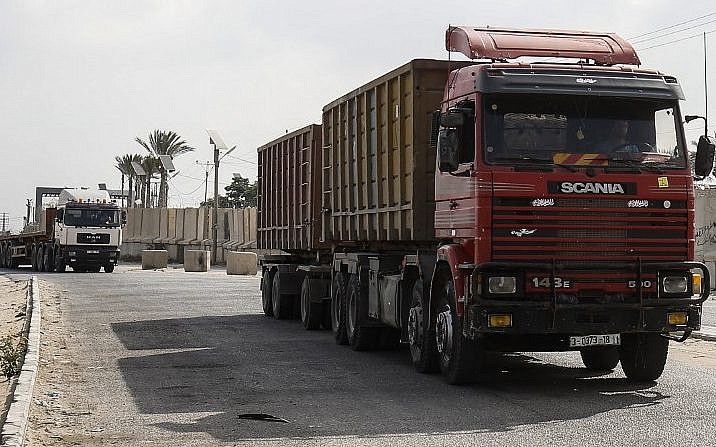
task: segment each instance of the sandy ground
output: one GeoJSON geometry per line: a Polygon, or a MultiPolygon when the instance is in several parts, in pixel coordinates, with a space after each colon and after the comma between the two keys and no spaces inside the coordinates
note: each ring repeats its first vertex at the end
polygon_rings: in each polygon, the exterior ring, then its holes
{"type": "MultiPolygon", "coordinates": [[[[26,281],[15,282],[5,277],[0,276],[0,338],[8,336],[17,336],[21,335],[25,317],[26,291],[26,281]]],[[[10,381],[4,377],[0,377],[0,414],[0,424],[4,421],[7,410],[10,387],[10,381]]]]}

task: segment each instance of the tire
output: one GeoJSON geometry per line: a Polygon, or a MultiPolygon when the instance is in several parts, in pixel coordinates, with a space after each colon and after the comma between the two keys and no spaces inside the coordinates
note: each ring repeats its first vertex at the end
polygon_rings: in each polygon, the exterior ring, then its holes
{"type": "Polygon", "coordinates": [[[590,370],[599,371],[612,371],[617,365],[619,361],[619,351],[617,347],[594,347],[580,350],[580,354],[585,367],[590,370]]]}
{"type": "Polygon", "coordinates": [[[411,307],[409,312],[408,327],[408,331],[411,361],[415,370],[421,373],[433,373],[439,371],[438,353],[437,349],[435,331],[435,324],[429,321],[428,312],[424,312],[424,309],[428,309],[426,300],[424,294],[424,282],[419,277],[413,286],[412,290],[411,307]]]}
{"type": "Polygon", "coordinates": [[[264,314],[269,317],[273,317],[272,292],[272,284],[274,273],[267,269],[263,271],[261,288],[262,296],[262,305],[264,314]]]}
{"type": "Polygon", "coordinates": [[[478,342],[467,339],[462,333],[462,319],[456,315],[456,300],[453,280],[450,272],[444,269],[435,277],[438,282],[435,286],[436,296],[436,342],[440,369],[444,379],[448,384],[457,385],[470,383],[475,380],[484,360],[484,352],[478,342]]]}
{"type": "Polygon", "coordinates": [[[663,372],[665,366],[668,353],[669,340],[655,333],[632,333],[630,334],[622,334],[622,343],[619,349],[619,353],[621,364],[625,374],[629,380],[636,382],[644,382],[653,381],[659,378],[663,372]]]}
{"type": "Polygon", "coordinates": [[[301,287],[300,304],[300,311],[302,324],[306,330],[313,330],[320,329],[322,316],[322,302],[311,302],[311,292],[310,279],[307,275],[304,279],[301,287]]]}
{"type": "Polygon", "coordinates": [[[44,255],[43,259],[44,263],[44,270],[42,271],[49,272],[54,272],[54,251],[52,246],[46,245],[43,251],[44,255]]]}
{"type": "Polygon", "coordinates": [[[37,255],[37,271],[41,272],[45,272],[45,248],[43,245],[39,245],[41,246],[38,246],[37,255]]]}
{"type": "Polygon", "coordinates": [[[346,302],[345,298],[346,292],[346,274],[339,272],[334,272],[334,276],[332,282],[331,309],[331,327],[336,343],[340,345],[344,345],[348,344],[348,338],[346,330],[346,302]]]}
{"type": "Polygon", "coordinates": [[[106,264],[104,267],[104,272],[107,273],[111,273],[114,271],[115,265],[113,264],[106,264]]]}
{"type": "Polygon", "coordinates": [[[37,248],[34,244],[31,249],[31,270],[36,271],[37,271],[37,248]]]}
{"type": "Polygon", "coordinates": [[[55,251],[55,272],[58,273],[64,273],[66,270],[66,262],[63,256],[62,255],[61,248],[56,246],[55,251]]]}
{"type": "Polygon", "coordinates": [[[377,349],[381,328],[377,327],[369,327],[362,325],[361,310],[362,305],[360,280],[358,274],[351,274],[347,285],[345,309],[346,331],[348,339],[348,343],[354,351],[368,351],[377,349]]]}
{"type": "Polygon", "coordinates": [[[280,286],[280,273],[276,271],[272,283],[272,291],[271,295],[273,312],[273,316],[277,319],[289,319],[292,315],[292,307],[289,297],[281,293],[280,286]]]}
{"type": "Polygon", "coordinates": [[[6,262],[6,245],[4,244],[0,244],[0,268],[5,268],[7,267],[6,262]]]}

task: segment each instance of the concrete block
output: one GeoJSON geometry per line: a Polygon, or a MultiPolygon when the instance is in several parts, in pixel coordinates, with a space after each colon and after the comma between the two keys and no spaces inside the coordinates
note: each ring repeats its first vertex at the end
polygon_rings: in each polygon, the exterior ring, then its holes
{"type": "Polygon", "coordinates": [[[227,251],[225,254],[226,258],[227,274],[230,275],[257,275],[257,254],[250,252],[239,252],[227,251]]]}
{"type": "Polygon", "coordinates": [[[168,264],[168,250],[142,250],[142,270],[166,268],[168,264]]]}
{"type": "Polygon", "coordinates": [[[203,250],[185,250],[184,255],[184,268],[186,272],[208,272],[210,269],[210,260],[211,252],[203,250]]]}

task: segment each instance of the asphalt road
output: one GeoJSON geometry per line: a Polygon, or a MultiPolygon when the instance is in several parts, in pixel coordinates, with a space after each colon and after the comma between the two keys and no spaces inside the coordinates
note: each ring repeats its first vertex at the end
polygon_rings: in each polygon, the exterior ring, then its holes
{"type": "Polygon", "coordinates": [[[439,375],[422,375],[412,371],[407,351],[359,353],[335,344],[327,331],[307,332],[295,321],[277,321],[261,315],[258,277],[228,276],[218,269],[206,274],[179,271],[142,271],[135,267],[121,267],[112,274],[39,274],[59,291],[63,322],[71,335],[67,355],[76,369],[69,385],[78,408],[91,408],[91,426],[102,427],[101,436],[85,438],[81,445],[141,445],[164,446],[187,445],[477,445],[712,445],[716,436],[716,367],[672,356],[659,382],[637,385],[627,382],[620,369],[608,375],[596,375],[584,369],[576,353],[503,355],[494,357],[481,383],[466,388],[444,385],[439,375]],[[286,419],[288,423],[239,419],[244,413],[265,413],[286,419]]]}

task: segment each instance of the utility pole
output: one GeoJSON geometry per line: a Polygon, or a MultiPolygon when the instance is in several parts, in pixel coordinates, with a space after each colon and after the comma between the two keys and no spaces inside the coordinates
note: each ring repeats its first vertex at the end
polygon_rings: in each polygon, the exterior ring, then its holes
{"type": "Polygon", "coordinates": [[[8,216],[6,212],[2,212],[4,213],[0,213],[0,220],[2,224],[2,230],[0,230],[0,232],[4,234],[8,225],[8,216]]]}
{"type": "Polygon", "coordinates": [[[217,131],[207,129],[207,132],[210,138],[209,142],[214,148],[214,200],[212,230],[212,263],[217,263],[218,245],[218,187],[219,167],[221,159],[236,149],[236,145],[229,149],[217,131]],[[227,150],[224,154],[220,156],[220,150],[227,150]]]}
{"type": "Polygon", "coordinates": [[[703,34],[703,40],[704,62],[704,79],[705,101],[705,124],[704,135],[708,135],[708,99],[707,76],[707,48],[706,31],[703,34]]]}
{"type": "Polygon", "coordinates": [[[208,209],[209,209],[207,201],[208,199],[208,180],[210,169],[210,167],[214,164],[210,161],[202,162],[196,160],[196,164],[203,165],[205,168],[205,177],[204,204],[204,217],[203,215],[204,223],[203,228],[202,239],[208,239],[209,235],[208,227],[209,225],[209,216],[208,209]]]}

